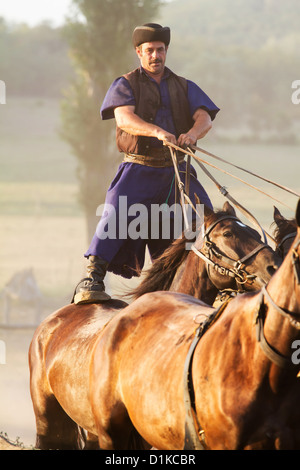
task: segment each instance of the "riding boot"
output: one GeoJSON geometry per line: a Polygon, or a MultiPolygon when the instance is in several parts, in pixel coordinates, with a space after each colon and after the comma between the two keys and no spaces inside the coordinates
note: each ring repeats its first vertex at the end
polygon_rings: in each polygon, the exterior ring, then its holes
{"type": "Polygon", "coordinates": [[[107,269],[109,263],[97,256],[88,256],[89,263],[87,267],[87,276],[79,284],[76,289],[79,288],[73,299],[75,304],[96,303],[101,303],[110,300],[111,297],[105,292],[104,282],[103,282],[107,269]]]}

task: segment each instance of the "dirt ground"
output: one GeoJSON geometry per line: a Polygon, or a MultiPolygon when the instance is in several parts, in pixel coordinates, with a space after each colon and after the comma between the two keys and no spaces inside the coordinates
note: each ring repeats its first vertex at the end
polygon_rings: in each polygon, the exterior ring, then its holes
{"type": "Polygon", "coordinates": [[[3,450],[10,450],[8,451],[15,450],[26,450],[28,449],[20,445],[14,443],[11,443],[9,439],[5,437],[1,436],[0,437],[0,451],[3,450]]]}

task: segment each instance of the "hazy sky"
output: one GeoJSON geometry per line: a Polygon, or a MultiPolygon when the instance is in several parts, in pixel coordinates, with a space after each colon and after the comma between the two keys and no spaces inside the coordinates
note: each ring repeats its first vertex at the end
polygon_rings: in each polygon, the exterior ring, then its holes
{"type": "Polygon", "coordinates": [[[4,17],[8,21],[21,22],[25,22],[31,26],[35,25],[45,20],[51,20],[55,26],[64,23],[64,18],[68,11],[71,1],[72,0],[0,0],[0,16],[4,17]]]}

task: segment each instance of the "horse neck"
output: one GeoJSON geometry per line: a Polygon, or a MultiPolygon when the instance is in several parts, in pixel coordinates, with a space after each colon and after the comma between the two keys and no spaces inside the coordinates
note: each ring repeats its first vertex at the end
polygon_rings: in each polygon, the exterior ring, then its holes
{"type": "Polygon", "coordinates": [[[282,264],[278,270],[273,276],[269,282],[267,288],[270,295],[276,304],[282,308],[299,315],[299,321],[300,319],[300,296],[299,298],[300,291],[300,287],[297,283],[293,266],[293,259],[292,261],[293,253],[291,249],[284,259],[282,264]]]}
{"type": "MultiPolygon", "coordinates": [[[[300,339],[300,329],[296,328],[292,321],[300,322],[300,286],[297,282],[293,268],[292,259],[292,251],[290,251],[284,260],[281,266],[272,278],[267,287],[267,291],[275,304],[286,312],[291,313],[287,316],[280,314],[276,308],[266,296],[263,303],[266,305],[266,319],[264,329],[265,336],[269,344],[284,356],[290,357],[292,362],[292,352],[291,345],[296,339],[300,339]]],[[[282,385],[282,378],[284,384],[287,385],[287,377],[295,378],[295,369],[291,368],[289,369],[281,368],[272,364],[271,366],[270,379],[271,386],[276,389],[282,385]]]]}
{"type": "Polygon", "coordinates": [[[191,295],[196,298],[210,305],[212,305],[216,297],[218,290],[211,281],[208,276],[205,262],[201,259],[193,252],[191,251],[185,261],[177,271],[171,286],[170,291],[180,292],[191,295]]]}

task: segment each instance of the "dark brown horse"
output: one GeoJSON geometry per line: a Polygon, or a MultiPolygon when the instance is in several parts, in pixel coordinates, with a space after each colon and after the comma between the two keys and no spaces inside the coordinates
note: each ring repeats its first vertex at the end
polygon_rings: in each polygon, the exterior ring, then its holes
{"type": "Polygon", "coordinates": [[[274,233],[275,240],[276,246],[276,251],[283,259],[291,247],[291,245],[296,235],[297,231],[297,223],[295,218],[290,219],[286,219],[280,212],[278,208],[274,207],[274,222],[276,226],[274,233]]]}
{"type": "MultiPolygon", "coordinates": [[[[300,383],[297,377],[300,364],[300,206],[299,200],[296,216],[298,228],[294,242],[283,262],[266,287],[257,292],[240,295],[228,303],[221,314],[207,330],[195,346],[190,366],[190,379],[197,422],[201,428],[202,445],[209,449],[300,449],[300,412],[299,407],[300,383]]],[[[91,359],[90,394],[90,413],[81,424],[86,426],[93,423],[93,432],[98,435],[100,447],[104,449],[128,449],[135,434],[135,449],[152,446],[158,449],[183,449],[186,441],[185,376],[184,372],[186,360],[195,337],[195,322],[202,321],[204,316],[211,318],[212,309],[194,298],[180,293],[157,292],[143,295],[111,320],[96,341],[91,359]]],[[[67,385],[54,380],[52,387],[56,384],[58,397],[65,405],[70,415],[74,414],[74,403],[79,403],[74,396],[73,407],[66,398],[67,385]]],[[[58,361],[53,357],[48,372],[49,380],[57,374],[58,361]]]]}
{"type": "Polygon", "coordinates": [[[145,278],[133,293],[135,299],[146,293],[161,290],[167,290],[185,293],[212,305],[219,291],[226,289],[237,291],[247,291],[258,290],[271,278],[281,261],[269,246],[261,242],[260,236],[257,231],[241,223],[231,205],[226,202],[222,211],[215,212],[205,208],[204,217],[205,228],[204,233],[200,233],[191,250],[186,249],[187,240],[183,237],[175,241],[163,254],[160,258],[156,260],[148,271],[145,278]]]}
{"type": "MultiPolygon", "coordinates": [[[[88,431],[88,444],[97,443],[97,424],[94,418],[94,412],[90,399],[90,367],[93,356],[94,347],[102,331],[114,316],[119,316],[126,305],[123,301],[112,300],[103,304],[71,305],[64,307],[47,318],[36,331],[29,352],[31,383],[31,394],[37,423],[37,446],[44,449],[53,448],[79,448],[81,439],[78,425],[88,431]]],[[[153,264],[158,263],[159,283],[154,284],[151,276],[151,290],[160,287],[164,289],[178,288],[200,296],[206,292],[201,289],[201,284],[210,289],[209,298],[214,299],[219,287],[236,287],[236,280],[247,289],[254,289],[263,285],[271,276],[275,270],[278,260],[273,251],[262,243],[257,232],[243,225],[237,218],[231,206],[226,204],[222,211],[216,213],[209,211],[205,216],[205,235],[202,249],[205,262],[199,255],[200,247],[194,251],[186,251],[185,246],[186,240],[176,241],[166,254],[153,264]]],[[[190,299],[183,305],[198,306],[197,300],[184,295],[178,295],[180,299],[190,299]]],[[[160,329],[160,320],[157,325],[160,329]]]]}

